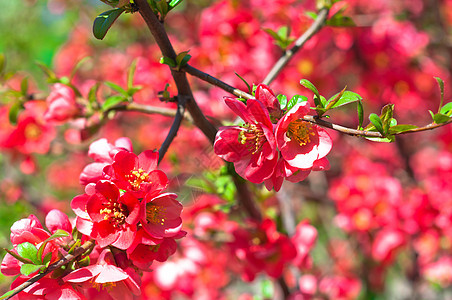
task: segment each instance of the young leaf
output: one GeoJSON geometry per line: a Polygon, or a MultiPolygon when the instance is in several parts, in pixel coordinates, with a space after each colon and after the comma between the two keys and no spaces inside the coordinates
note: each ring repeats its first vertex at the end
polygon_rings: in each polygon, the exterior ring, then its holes
{"type": "MultiPolygon", "coordinates": [[[[37,258],[44,264],[45,264],[44,260],[42,258],[43,253],[48,242],[55,239],[69,236],[69,233],[61,229],[58,229],[48,238],[42,243],[38,250],[37,254],[37,258]]],[[[46,254],[46,255],[47,256],[49,253],[46,254]]]]}
{"type": "Polygon", "coordinates": [[[108,98],[107,99],[102,105],[102,110],[105,111],[106,111],[118,104],[122,102],[128,101],[127,100],[124,96],[120,95],[116,95],[108,98]]]}
{"type": "Polygon", "coordinates": [[[171,9],[175,7],[183,1],[184,0],[172,0],[169,2],[169,7],[170,5],[171,9]]]}
{"type": "Polygon", "coordinates": [[[366,139],[377,142],[383,142],[390,143],[395,141],[395,137],[392,135],[386,137],[385,138],[371,137],[365,137],[366,139]]]}
{"type": "Polygon", "coordinates": [[[252,93],[252,91],[251,87],[245,79],[236,72],[235,71],[235,75],[239,77],[245,84],[247,86],[249,94],[250,93],[252,93]]]}
{"type": "Polygon", "coordinates": [[[37,255],[38,250],[35,245],[32,244],[28,242],[25,242],[18,245],[17,246],[17,253],[22,257],[28,259],[34,263],[35,264],[40,264],[40,260],[38,260],[37,255]]]}
{"type": "Polygon", "coordinates": [[[44,267],[44,265],[24,264],[20,267],[20,273],[26,276],[30,275],[30,274],[34,273],[40,269],[40,268],[44,267]]]}
{"type": "Polygon", "coordinates": [[[107,81],[103,83],[112,89],[125,96],[129,96],[128,95],[127,91],[117,84],[109,81],[107,81]]]}
{"type": "Polygon", "coordinates": [[[133,81],[136,68],[137,60],[135,59],[131,64],[128,71],[127,82],[127,87],[129,91],[133,86],[133,81]]]}
{"type": "Polygon", "coordinates": [[[451,117],[448,116],[440,113],[436,113],[438,114],[435,114],[433,118],[435,122],[435,123],[440,124],[445,123],[449,121],[451,117]]]}
{"type": "Polygon", "coordinates": [[[363,127],[364,116],[364,112],[363,105],[361,100],[358,100],[357,103],[357,108],[358,118],[359,122],[358,129],[362,129],[363,127]]]}
{"type": "Polygon", "coordinates": [[[358,94],[350,91],[346,91],[344,89],[342,94],[342,92],[335,95],[328,100],[327,105],[327,109],[337,108],[338,107],[351,103],[362,100],[363,98],[358,94]],[[337,96],[341,96],[337,99],[336,98],[337,96]]]}
{"type": "Polygon", "coordinates": [[[9,120],[11,124],[16,125],[20,112],[24,109],[23,104],[17,101],[11,107],[9,111],[9,120]]]}
{"type": "Polygon", "coordinates": [[[0,297],[0,300],[6,299],[12,296],[16,291],[12,290],[11,290],[7,292],[0,297]]]}
{"type": "Polygon", "coordinates": [[[94,21],[93,26],[93,33],[96,38],[100,40],[102,40],[112,25],[116,20],[125,10],[126,9],[120,8],[115,8],[115,9],[104,12],[97,17],[94,21]]]}
{"type": "Polygon", "coordinates": [[[443,103],[444,97],[444,83],[442,79],[438,77],[433,77],[436,79],[440,89],[440,103],[438,111],[439,114],[443,103]]]}
{"type": "Polygon", "coordinates": [[[393,134],[403,132],[410,131],[410,130],[418,128],[419,127],[414,125],[408,124],[399,124],[401,125],[396,125],[389,128],[389,134],[393,134]]]}
{"type": "Polygon", "coordinates": [[[442,107],[441,106],[440,113],[446,115],[451,116],[452,112],[452,102],[450,102],[446,104],[442,107]]]}
{"type": "Polygon", "coordinates": [[[6,57],[4,53],[0,53],[0,75],[3,74],[6,68],[6,57]]]}
{"type": "Polygon", "coordinates": [[[369,117],[370,122],[374,125],[378,132],[381,132],[379,133],[384,134],[383,124],[382,121],[379,116],[374,113],[371,113],[369,117]]]}
{"type": "Polygon", "coordinates": [[[278,97],[277,98],[280,104],[280,108],[283,109],[287,106],[287,101],[288,103],[287,97],[286,95],[280,94],[276,96],[278,97]]]}
{"type": "Polygon", "coordinates": [[[314,99],[315,105],[318,107],[324,107],[324,105],[321,101],[320,95],[317,89],[311,82],[306,79],[301,79],[300,82],[301,85],[310,90],[315,94],[314,99]]]}
{"type": "MultiPolygon", "coordinates": [[[[394,104],[387,104],[389,105],[385,105],[382,109],[382,112],[380,116],[381,121],[383,125],[384,134],[386,135],[387,134],[389,129],[391,126],[391,122],[393,122],[393,114],[394,104]]],[[[397,123],[393,124],[396,125],[397,123]]]]}
{"type": "Polygon", "coordinates": [[[298,95],[294,95],[290,100],[287,105],[287,110],[289,110],[297,104],[299,103],[308,101],[308,98],[306,96],[298,95]]]}
{"type": "Polygon", "coordinates": [[[335,14],[335,15],[326,21],[326,25],[336,27],[351,27],[356,26],[355,22],[349,17],[348,16],[344,16],[341,14],[335,14]]]}
{"type": "Polygon", "coordinates": [[[305,16],[306,15],[314,20],[316,20],[318,15],[316,15],[318,14],[312,11],[307,11],[309,12],[305,12],[305,16]]]}
{"type": "Polygon", "coordinates": [[[176,62],[172,59],[168,57],[161,57],[160,62],[161,64],[165,64],[173,68],[177,66],[176,62]]]}
{"type": "Polygon", "coordinates": [[[36,63],[38,66],[44,73],[47,77],[47,80],[50,82],[58,82],[58,80],[56,74],[48,67],[44,64],[40,62],[36,62],[36,63]]]}
{"type": "Polygon", "coordinates": [[[27,264],[32,264],[33,262],[31,260],[24,258],[16,253],[12,251],[5,248],[2,249],[4,250],[16,259],[21,262],[26,264],[29,263],[27,264]]]}
{"type": "Polygon", "coordinates": [[[176,56],[176,64],[179,68],[185,66],[191,58],[191,55],[188,54],[189,51],[185,51],[180,53],[176,56]]]}

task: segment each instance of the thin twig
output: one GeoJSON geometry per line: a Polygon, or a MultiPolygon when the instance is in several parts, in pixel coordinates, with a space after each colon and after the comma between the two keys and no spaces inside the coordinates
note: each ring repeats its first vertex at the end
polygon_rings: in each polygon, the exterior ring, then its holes
{"type": "Polygon", "coordinates": [[[39,273],[20,285],[13,289],[13,293],[6,298],[7,299],[11,298],[31,285],[55,270],[72,261],[79,256],[86,252],[95,245],[95,241],[92,239],[83,244],[83,245],[77,248],[72,254],[68,254],[58,261],[48,267],[43,273],[39,273]]]}
{"type": "MultiPolygon", "coordinates": [[[[173,117],[175,117],[177,113],[177,109],[173,109],[169,108],[153,106],[148,105],[140,104],[134,102],[128,104],[115,106],[109,109],[105,112],[106,114],[111,111],[130,111],[139,112],[147,114],[156,114],[164,116],[173,117]]],[[[183,118],[192,123],[193,123],[193,119],[191,117],[188,113],[184,113],[183,118]]]]}
{"type": "Polygon", "coordinates": [[[178,102],[176,114],[173,123],[167,136],[161,146],[159,150],[159,158],[158,163],[160,163],[161,162],[169,147],[172,142],[176,136],[182,122],[185,111],[185,107],[187,99],[187,98],[179,96],[178,98],[182,98],[183,99],[178,99],[178,102]]]}
{"type": "Polygon", "coordinates": [[[200,70],[189,65],[185,65],[182,69],[191,75],[196,77],[213,85],[219,87],[224,90],[238,97],[246,99],[254,99],[254,96],[251,95],[224,82],[204,72],[200,71],[200,70]]]}
{"type": "Polygon", "coordinates": [[[322,8],[319,13],[316,19],[312,24],[296,41],[293,47],[286,51],[284,53],[281,58],[277,61],[271,70],[262,82],[267,85],[271,83],[287,64],[296,52],[313,36],[323,27],[328,16],[329,10],[328,8],[322,8]]]}

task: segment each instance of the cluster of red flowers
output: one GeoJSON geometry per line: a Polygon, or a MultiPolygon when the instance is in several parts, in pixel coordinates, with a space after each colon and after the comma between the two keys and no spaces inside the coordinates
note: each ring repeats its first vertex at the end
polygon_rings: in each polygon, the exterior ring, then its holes
{"type": "MultiPolygon", "coordinates": [[[[138,156],[132,153],[132,145],[129,139],[121,138],[113,145],[102,139],[95,142],[90,147],[89,154],[95,161],[84,169],[79,180],[85,184],[85,194],[77,196],[71,201],[71,206],[77,216],[74,222],[74,230],[66,215],[58,211],[53,211],[48,214],[46,221],[47,228],[53,233],[59,228],[70,234],[82,233],[81,242],[91,238],[95,240],[96,246],[91,254],[75,264],[58,272],[57,278],[53,275],[34,284],[23,292],[28,297],[38,297],[50,293],[58,294],[56,298],[67,295],[75,299],[83,299],[108,294],[115,299],[132,299],[133,295],[140,295],[140,279],[143,271],[149,271],[153,260],[164,262],[176,251],[176,239],[184,237],[186,232],[181,230],[182,221],[180,215],[182,211],[182,204],[176,200],[177,194],[163,192],[168,184],[168,179],[162,171],[156,170],[158,159],[158,151],[145,151],[138,156]]],[[[38,249],[46,242],[40,260],[51,252],[49,263],[55,262],[67,253],[67,247],[72,239],[67,237],[48,240],[52,235],[43,229],[35,216],[15,222],[12,228],[11,240],[14,246],[13,253],[18,253],[17,247],[26,241],[38,249]]],[[[2,264],[2,273],[6,275],[16,275],[22,273],[21,266],[25,263],[8,253],[2,264]]],[[[11,287],[14,287],[30,278],[35,272],[31,272],[29,276],[21,275],[11,287]]]]}
{"type": "Polygon", "coordinates": [[[326,157],[332,147],[332,141],[326,130],[301,119],[309,113],[309,106],[307,101],[301,102],[295,105],[288,111],[283,111],[277,98],[267,85],[259,84],[255,92],[256,99],[250,99],[245,102],[232,98],[226,98],[225,102],[245,123],[240,126],[229,126],[220,128],[215,139],[214,149],[216,154],[227,161],[234,163],[236,171],[239,175],[254,183],[264,183],[268,190],[274,189],[279,192],[284,179],[294,182],[299,182],[306,178],[311,171],[329,169],[329,163],[326,157]]]}

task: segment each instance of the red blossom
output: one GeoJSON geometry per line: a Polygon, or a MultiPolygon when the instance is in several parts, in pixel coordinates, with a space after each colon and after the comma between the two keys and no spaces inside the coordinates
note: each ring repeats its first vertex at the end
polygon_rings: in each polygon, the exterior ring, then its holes
{"type": "Polygon", "coordinates": [[[119,151],[114,157],[112,165],[104,167],[104,171],[119,188],[132,192],[136,197],[141,198],[150,194],[155,196],[166,188],[168,184],[168,179],[165,173],[160,170],[156,170],[159,156],[157,151],[148,151],[143,152],[138,156],[130,152],[124,151],[119,151]]]}
{"type": "Polygon", "coordinates": [[[131,193],[125,193],[121,195],[119,189],[112,183],[108,181],[99,181],[95,186],[95,193],[90,195],[86,194],[75,197],[71,203],[71,207],[78,216],[76,221],[77,227],[82,233],[95,238],[101,247],[112,245],[121,249],[127,249],[131,245],[136,234],[137,226],[140,214],[140,203],[131,193]]]}
{"type": "Polygon", "coordinates": [[[226,160],[234,163],[237,173],[244,178],[254,183],[260,183],[271,176],[275,168],[278,157],[275,140],[273,133],[273,128],[268,111],[265,108],[258,100],[252,99],[247,100],[247,104],[235,99],[230,98],[226,98],[225,102],[231,109],[245,121],[245,125],[237,126],[221,127],[217,134],[214,145],[214,150],[217,155],[226,160]]]}
{"type": "Polygon", "coordinates": [[[75,117],[80,114],[81,110],[80,106],[76,102],[76,98],[74,90],[68,86],[60,83],[53,84],[52,90],[50,94],[46,99],[48,106],[48,108],[44,115],[45,122],[46,121],[64,122],[75,117]]]}
{"type": "Polygon", "coordinates": [[[283,158],[290,166],[301,169],[310,169],[317,165],[315,163],[325,157],[330,151],[332,147],[332,140],[326,131],[318,126],[302,120],[301,118],[309,113],[309,109],[308,102],[302,102],[291,108],[279,121],[275,129],[276,142],[283,158]]]}

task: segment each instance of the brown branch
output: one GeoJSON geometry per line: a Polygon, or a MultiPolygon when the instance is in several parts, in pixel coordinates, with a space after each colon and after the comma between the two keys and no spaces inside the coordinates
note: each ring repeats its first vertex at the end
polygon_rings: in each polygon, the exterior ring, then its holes
{"type": "Polygon", "coordinates": [[[287,64],[298,50],[313,36],[324,26],[328,16],[329,10],[328,8],[322,8],[319,13],[315,21],[311,25],[296,41],[293,47],[286,51],[284,53],[280,59],[276,63],[262,82],[267,85],[271,83],[287,64]]]}
{"type": "MultiPolygon", "coordinates": [[[[172,69],[171,72],[177,87],[179,95],[190,97],[186,104],[187,109],[191,115],[195,124],[206,136],[212,143],[214,141],[217,130],[205,117],[195,101],[185,73],[183,72],[172,69]]],[[[176,56],[176,52],[174,50],[162,23],[161,23],[153,12],[146,0],[135,0],[135,2],[138,7],[140,15],[142,16],[146,23],[161,51],[164,56],[175,60],[176,56]]]]}
{"type": "Polygon", "coordinates": [[[172,142],[176,136],[179,129],[182,121],[184,117],[186,101],[189,99],[180,96],[177,98],[181,98],[183,99],[178,99],[178,102],[176,114],[172,125],[168,134],[166,138],[162,144],[159,150],[159,158],[158,163],[160,163],[161,162],[169,147],[172,142]]]}
{"type": "Polygon", "coordinates": [[[83,244],[83,245],[77,248],[72,254],[68,254],[58,261],[48,267],[43,273],[39,273],[20,285],[13,289],[13,293],[6,298],[7,299],[11,298],[31,285],[55,270],[74,260],[76,258],[86,252],[95,245],[95,241],[92,239],[83,244]]]}

